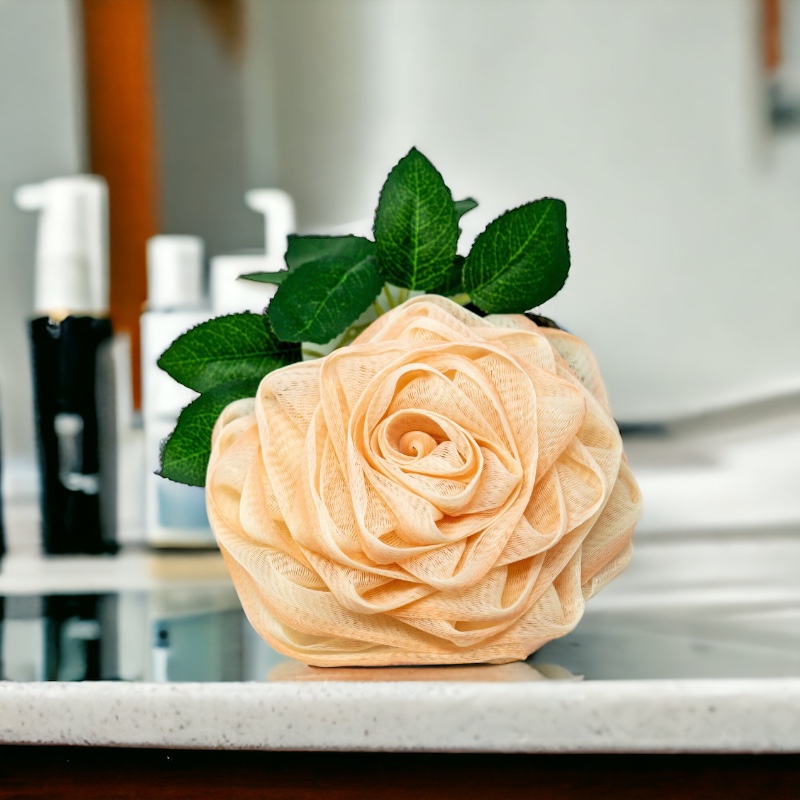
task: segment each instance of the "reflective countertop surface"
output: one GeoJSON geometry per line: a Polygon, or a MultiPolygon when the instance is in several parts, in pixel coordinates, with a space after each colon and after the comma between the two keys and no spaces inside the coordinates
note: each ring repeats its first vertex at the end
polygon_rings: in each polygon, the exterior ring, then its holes
{"type": "MultiPolygon", "coordinates": [[[[17,681],[62,681],[107,680],[165,682],[266,681],[287,674],[286,659],[261,640],[248,623],[233,588],[213,553],[194,557],[201,580],[177,577],[194,561],[192,556],[151,556],[140,562],[130,560],[128,579],[135,567],[144,565],[152,585],[120,591],[91,591],[9,592],[0,601],[0,668],[3,679],[17,681]]],[[[800,677],[800,607],[796,604],[765,600],[756,603],[652,606],[632,607],[590,602],[583,620],[573,632],[536,652],[527,663],[548,677],[596,680],[800,677]]],[[[69,564],[69,560],[50,560],[55,574],[69,564]]],[[[332,676],[335,671],[317,670],[332,676]]]]}

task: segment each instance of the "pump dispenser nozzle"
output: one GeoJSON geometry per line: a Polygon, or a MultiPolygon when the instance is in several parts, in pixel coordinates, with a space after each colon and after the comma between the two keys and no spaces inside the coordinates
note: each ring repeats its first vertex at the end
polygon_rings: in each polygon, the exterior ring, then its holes
{"type": "Polygon", "coordinates": [[[239,275],[255,272],[277,272],[284,268],[284,259],[289,234],[295,230],[295,218],[294,205],[290,195],[279,189],[257,189],[246,192],[245,202],[252,209],[265,215],[265,252],[223,255],[217,256],[211,260],[210,285],[212,307],[215,314],[226,314],[247,311],[261,313],[275,294],[277,287],[271,284],[240,280],[239,275]]]}
{"type": "Polygon", "coordinates": [[[280,265],[275,268],[265,267],[265,271],[277,271],[283,267],[283,258],[286,252],[288,235],[296,230],[294,203],[290,195],[280,189],[257,189],[248,191],[245,195],[245,203],[253,210],[265,215],[265,256],[271,263],[276,262],[280,265]]]}
{"type": "Polygon", "coordinates": [[[98,316],[107,316],[109,301],[107,243],[107,185],[101,177],[93,175],[76,175],[47,180],[41,183],[22,186],[15,192],[15,201],[20,209],[40,212],[37,236],[35,275],[35,312],[58,318],[77,313],[98,316]]]}

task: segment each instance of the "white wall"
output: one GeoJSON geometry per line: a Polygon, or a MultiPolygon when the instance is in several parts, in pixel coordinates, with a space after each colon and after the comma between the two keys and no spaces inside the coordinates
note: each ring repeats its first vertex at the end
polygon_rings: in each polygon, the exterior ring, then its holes
{"type": "MultiPolygon", "coordinates": [[[[373,55],[378,28],[391,4],[381,0],[329,0],[321,3],[314,0],[246,0],[248,38],[245,65],[246,112],[249,135],[247,140],[254,185],[271,178],[274,184],[291,192],[297,202],[301,225],[311,227],[349,221],[371,212],[381,177],[386,175],[385,143],[376,141],[375,134],[383,130],[385,111],[374,90],[374,79],[392,68],[394,60],[373,55]]],[[[399,152],[394,147],[389,158],[397,159],[399,152]]]]}
{"type": "Polygon", "coordinates": [[[10,485],[19,480],[28,488],[33,477],[34,441],[27,322],[33,310],[33,264],[36,215],[15,209],[12,197],[15,187],[23,183],[78,172],[85,168],[80,66],[77,60],[77,31],[72,0],[0,0],[0,393],[2,416],[4,475],[10,485]]]}
{"type": "MultiPolygon", "coordinates": [[[[800,313],[800,136],[777,141],[765,128],[760,89],[757,4],[751,0],[439,0],[249,0],[252,40],[269,49],[270,62],[256,49],[264,80],[250,82],[248,107],[274,108],[276,181],[297,196],[301,226],[308,230],[370,216],[385,173],[412,144],[418,145],[442,171],[456,195],[474,194],[482,207],[468,216],[474,234],[492,217],[513,205],[548,194],[567,201],[573,265],[567,288],[544,309],[591,344],[600,359],[618,416],[628,420],[659,419],[800,387],[800,313]]],[[[257,127],[268,116],[262,112],[250,120],[257,127]]],[[[249,138],[255,148],[262,137],[257,129],[249,138]]]]}

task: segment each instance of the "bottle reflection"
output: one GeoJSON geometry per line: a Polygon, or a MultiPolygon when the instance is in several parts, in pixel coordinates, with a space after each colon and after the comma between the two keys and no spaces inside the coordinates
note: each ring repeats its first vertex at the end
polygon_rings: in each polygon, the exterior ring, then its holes
{"type": "Polygon", "coordinates": [[[161,623],[157,623],[152,656],[152,680],[155,682],[167,682],[169,677],[170,640],[169,632],[166,626],[161,623]]]}
{"type": "Polygon", "coordinates": [[[52,681],[87,681],[112,679],[116,677],[116,597],[112,595],[54,595],[45,598],[44,607],[45,616],[44,679],[52,681]]]}

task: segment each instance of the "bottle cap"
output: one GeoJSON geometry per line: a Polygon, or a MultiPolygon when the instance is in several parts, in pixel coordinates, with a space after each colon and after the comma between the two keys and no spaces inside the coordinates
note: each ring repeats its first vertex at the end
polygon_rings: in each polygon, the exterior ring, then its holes
{"type": "Polygon", "coordinates": [[[103,315],[107,314],[109,302],[107,241],[108,220],[107,203],[107,185],[101,177],[93,175],[77,175],[51,179],[38,184],[20,186],[15,193],[15,202],[21,209],[39,211],[35,267],[35,311],[56,316],[66,316],[72,313],[103,315]]]}
{"type": "Polygon", "coordinates": [[[180,235],[160,235],[149,238],[147,246],[148,309],[159,311],[198,308],[204,305],[203,278],[203,263],[204,247],[202,239],[196,236],[180,235]]]}

